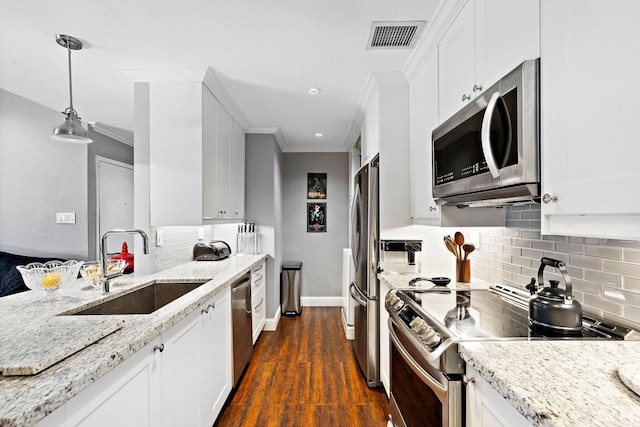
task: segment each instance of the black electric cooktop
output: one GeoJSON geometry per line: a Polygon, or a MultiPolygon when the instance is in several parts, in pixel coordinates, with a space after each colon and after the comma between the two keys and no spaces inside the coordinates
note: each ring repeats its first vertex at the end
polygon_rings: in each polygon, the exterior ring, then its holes
{"type": "Polygon", "coordinates": [[[426,290],[400,291],[416,302],[416,310],[406,307],[402,316],[407,318],[419,316],[431,323],[436,320],[439,324],[437,329],[445,329],[451,334],[464,341],[517,338],[548,339],[623,339],[631,330],[589,314],[583,314],[583,328],[581,333],[569,335],[563,334],[559,335],[547,330],[540,330],[530,326],[528,314],[528,293],[517,289],[499,285],[495,285],[488,289],[452,290],[445,287],[426,290]]]}

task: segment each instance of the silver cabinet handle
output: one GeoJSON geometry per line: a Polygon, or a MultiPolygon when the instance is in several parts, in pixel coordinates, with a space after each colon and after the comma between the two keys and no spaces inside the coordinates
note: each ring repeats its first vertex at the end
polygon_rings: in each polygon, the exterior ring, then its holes
{"type": "Polygon", "coordinates": [[[482,90],[482,85],[480,85],[474,84],[473,89],[472,89],[474,93],[475,93],[482,90]]]}
{"type": "Polygon", "coordinates": [[[201,314],[208,314],[211,309],[215,309],[215,303],[211,303],[213,304],[210,304],[205,308],[201,310],[201,314]]]}
{"type": "Polygon", "coordinates": [[[557,196],[551,196],[550,194],[546,193],[545,192],[542,199],[545,204],[548,204],[552,202],[557,202],[558,199],[557,196]]]}
{"type": "Polygon", "coordinates": [[[468,386],[469,383],[475,383],[476,381],[477,380],[473,377],[468,377],[465,375],[463,375],[462,381],[465,386],[468,386]]]}
{"type": "Polygon", "coordinates": [[[203,217],[203,220],[211,220],[215,219],[215,217],[203,217]]]}
{"type": "Polygon", "coordinates": [[[437,210],[437,208],[432,206],[430,206],[429,208],[429,212],[430,211],[432,212],[437,210]]]}
{"type": "Polygon", "coordinates": [[[264,298],[261,298],[260,302],[255,306],[255,309],[254,307],[255,312],[259,312],[259,307],[263,304],[264,300],[264,298]]]}
{"type": "Polygon", "coordinates": [[[471,96],[466,94],[463,94],[461,99],[462,99],[463,102],[471,99],[471,96]]]}
{"type": "Polygon", "coordinates": [[[160,352],[163,352],[164,350],[164,344],[159,344],[161,345],[157,345],[153,347],[153,351],[155,352],[156,350],[160,352]]]}

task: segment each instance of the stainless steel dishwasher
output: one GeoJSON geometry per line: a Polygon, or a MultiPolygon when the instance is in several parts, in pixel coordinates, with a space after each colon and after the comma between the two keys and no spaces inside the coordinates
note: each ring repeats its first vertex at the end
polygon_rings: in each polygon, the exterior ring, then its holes
{"type": "Polygon", "coordinates": [[[233,358],[233,387],[235,388],[253,352],[252,328],[251,279],[250,273],[247,273],[232,284],[232,312],[233,358]]]}

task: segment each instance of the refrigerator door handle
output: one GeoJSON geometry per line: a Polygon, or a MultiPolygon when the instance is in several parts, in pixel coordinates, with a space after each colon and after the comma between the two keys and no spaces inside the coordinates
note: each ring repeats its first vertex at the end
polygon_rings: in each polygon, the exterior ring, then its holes
{"type": "Polygon", "coordinates": [[[361,305],[366,306],[367,302],[370,301],[376,301],[379,299],[376,297],[369,297],[364,294],[357,286],[353,281],[350,286],[350,293],[351,295],[357,303],[361,305]]]}

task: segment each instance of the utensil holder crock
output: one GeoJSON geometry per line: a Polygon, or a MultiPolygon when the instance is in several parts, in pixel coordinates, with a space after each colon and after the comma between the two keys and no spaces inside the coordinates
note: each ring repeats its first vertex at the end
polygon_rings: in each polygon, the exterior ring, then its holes
{"type": "Polygon", "coordinates": [[[456,259],[456,282],[469,283],[470,281],[470,259],[456,259]]]}

